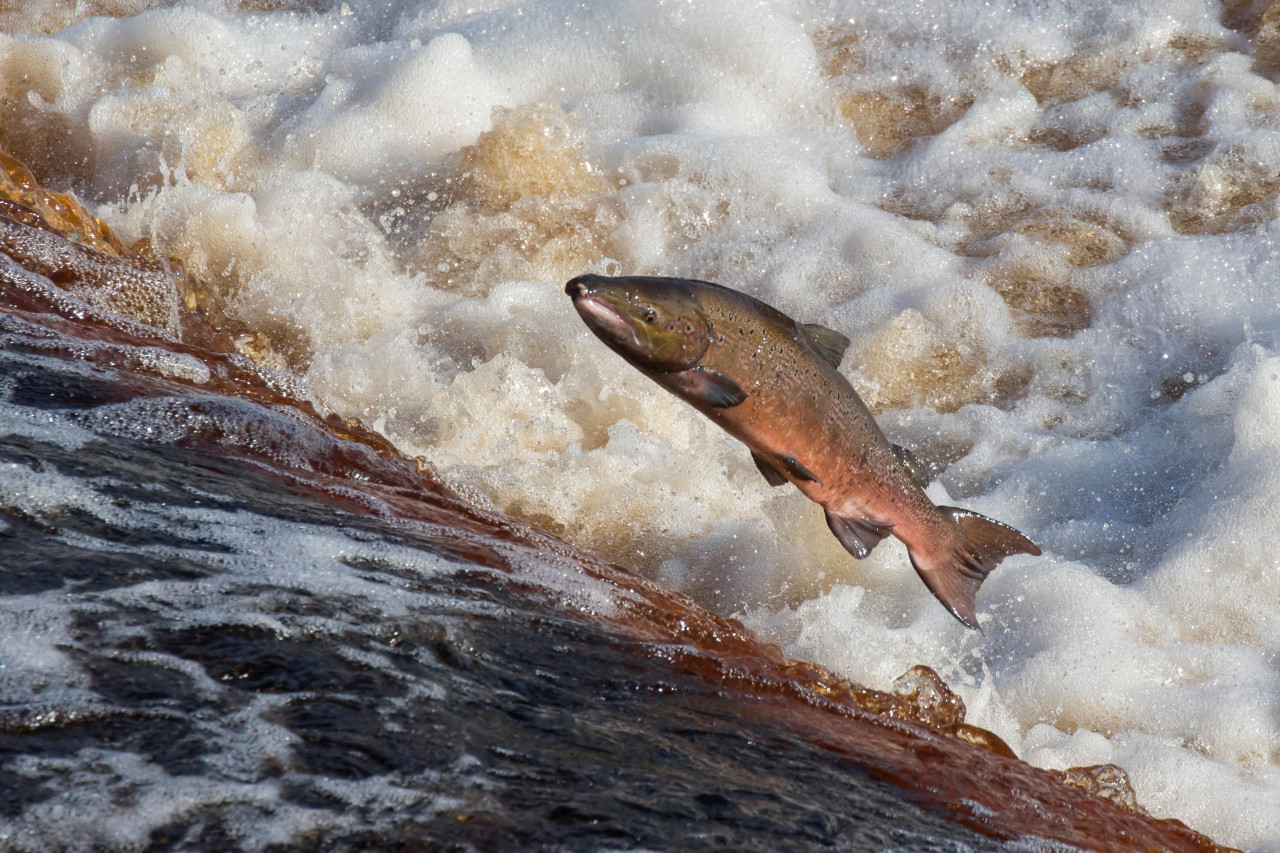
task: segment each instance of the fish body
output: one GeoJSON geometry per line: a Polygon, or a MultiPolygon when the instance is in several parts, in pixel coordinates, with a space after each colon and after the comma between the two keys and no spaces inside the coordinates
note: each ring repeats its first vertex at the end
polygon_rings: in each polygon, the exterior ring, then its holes
{"type": "Polygon", "coordinates": [[[829,527],[850,553],[864,559],[885,536],[892,535],[906,544],[913,566],[935,596],[959,621],[976,630],[975,595],[983,580],[1005,557],[1016,553],[1041,554],[1039,547],[1013,528],[965,509],[933,505],[922,489],[928,478],[924,468],[909,452],[887,441],[864,403],[837,368],[849,339],[820,325],[802,324],[753,297],[713,283],[685,279],[583,275],[565,285],[583,321],[606,344],[664,388],[682,398],[749,447],[760,471],[773,486],[791,483],[825,510],[829,527]]]}

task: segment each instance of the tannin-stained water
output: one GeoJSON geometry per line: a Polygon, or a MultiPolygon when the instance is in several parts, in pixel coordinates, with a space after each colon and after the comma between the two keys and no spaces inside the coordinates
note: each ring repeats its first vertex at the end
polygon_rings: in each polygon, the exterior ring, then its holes
{"type": "MultiPolygon", "coordinates": [[[[1266,531],[1274,527],[1276,400],[1276,33],[1269,3],[939,2],[891,5],[820,0],[657,2],[202,3],[29,3],[0,11],[0,141],[49,187],[74,190],[120,239],[76,214],[61,229],[136,266],[88,284],[96,268],[71,255],[38,272],[68,294],[67,312],[122,312],[195,346],[277,370],[265,384],[343,422],[360,417],[379,453],[426,459],[435,479],[476,507],[527,523],[743,623],[796,657],[885,692],[913,664],[928,664],[965,699],[969,716],[1039,768],[1120,764],[1146,807],[1249,850],[1274,850],[1280,835],[1276,561],[1266,531]],[[1033,536],[1046,556],[1006,561],[978,596],[984,636],[963,630],[923,591],[896,543],[857,563],[830,536],[817,509],[789,489],[769,489],[742,448],[603,349],[579,324],[561,291],[566,278],[585,272],[682,275],[721,281],[854,339],[843,368],[891,437],[941,469],[930,497],[1002,519],[1033,536]]],[[[258,380],[151,344],[92,357],[262,401],[258,380]]],[[[270,440],[236,407],[198,412],[205,431],[307,467],[311,452],[369,454],[270,440]]],[[[188,415],[140,404],[120,414],[126,439],[162,435],[188,415]]],[[[24,200],[49,223],[67,216],[63,198],[24,200]]],[[[19,264],[53,249],[31,237],[19,264]]]]}
{"type": "Polygon", "coordinates": [[[1110,765],[1047,775],[1021,762],[996,735],[966,723],[964,703],[928,667],[913,667],[888,694],[866,689],[811,664],[788,660],[736,622],[463,499],[438,482],[427,460],[409,460],[357,422],[319,413],[297,378],[270,365],[277,357],[207,325],[217,312],[199,309],[204,284],[139,247],[126,248],[72,199],[50,197],[10,159],[11,194],[0,223],[5,259],[0,271],[4,441],[0,445],[5,573],[0,585],[0,621],[9,640],[0,680],[5,702],[0,731],[7,782],[0,835],[17,849],[223,847],[254,849],[434,847],[725,845],[765,851],[794,844],[906,849],[994,849],[992,839],[1018,839],[1009,849],[1063,849],[1062,842],[1194,850],[1221,849],[1178,824],[1147,819],[1120,769],[1110,765]],[[73,241],[40,213],[54,201],[51,219],[77,222],[73,241]],[[77,242],[86,229],[101,227],[101,250],[77,242]]]}

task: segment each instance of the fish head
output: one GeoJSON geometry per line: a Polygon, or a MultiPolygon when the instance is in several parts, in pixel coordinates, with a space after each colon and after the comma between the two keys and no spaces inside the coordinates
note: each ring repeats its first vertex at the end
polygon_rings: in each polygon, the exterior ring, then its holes
{"type": "Polygon", "coordinates": [[[580,316],[593,333],[612,349],[640,368],[654,373],[669,373],[687,370],[696,366],[709,348],[711,339],[711,324],[702,309],[691,283],[678,279],[581,275],[569,281],[565,288],[580,316]]]}

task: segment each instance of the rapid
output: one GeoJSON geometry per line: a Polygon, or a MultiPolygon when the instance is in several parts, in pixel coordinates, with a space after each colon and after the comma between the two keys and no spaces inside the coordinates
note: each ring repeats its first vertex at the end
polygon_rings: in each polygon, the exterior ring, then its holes
{"type": "MultiPolygon", "coordinates": [[[[28,830],[71,815],[114,845],[223,837],[257,849],[341,831],[353,846],[411,808],[457,820],[456,800],[501,798],[471,752],[396,761],[391,734],[440,678],[378,646],[431,611],[447,648],[477,613],[533,612],[448,562],[464,547],[331,516],[339,491],[354,515],[371,512],[363,480],[436,489],[458,518],[512,519],[522,541],[615,564],[777,645],[783,654],[881,692],[917,663],[933,668],[967,705],[967,717],[1036,768],[1118,764],[1144,808],[1247,851],[1280,851],[1280,509],[1280,252],[1280,32],[1268,3],[961,0],[896,3],[718,0],[571,2],[46,2],[0,7],[0,144],[50,189],[71,191],[127,245],[148,241],[138,272],[114,290],[50,291],[6,266],[16,292],[46,294],[4,322],[4,532],[85,570],[5,587],[0,701],[11,707],[108,721],[88,742],[66,735],[55,750],[15,745],[19,775],[85,800],[36,799],[5,818],[28,830]],[[890,439],[937,469],[929,500],[968,507],[1025,531],[1045,554],[1010,558],[984,583],[976,615],[985,633],[966,631],[924,591],[896,541],[853,561],[802,494],[768,487],[742,446],[600,346],[564,299],[564,281],[586,272],[716,280],[852,339],[841,368],[890,439]],[[352,480],[302,497],[260,498],[228,455],[352,480]],[[383,763],[342,769],[307,751],[347,725],[383,763]],[[160,741],[105,747],[113,725],[160,705],[172,728],[160,741]],[[254,662],[316,655],[320,697],[254,662]],[[162,448],[194,437],[217,446],[208,483],[162,448]],[[51,311],[115,328],[105,342],[33,317],[51,311]],[[152,815],[142,836],[101,822],[116,807],[152,815]],[[147,266],[202,285],[159,294],[147,266]],[[103,648],[130,655],[123,690],[103,648]],[[217,329],[192,344],[191,310],[217,329]],[[360,694],[394,698],[385,709],[352,702],[360,694]],[[329,426],[297,431],[302,409],[329,426]]],[[[608,623],[620,593],[569,571],[530,570],[530,582],[608,623]]],[[[576,658],[603,636],[559,611],[576,658]]],[[[554,672],[555,643],[542,655],[511,670],[554,672]]],[[[75,840],[35,834],[32,850],[75,840]]]]}

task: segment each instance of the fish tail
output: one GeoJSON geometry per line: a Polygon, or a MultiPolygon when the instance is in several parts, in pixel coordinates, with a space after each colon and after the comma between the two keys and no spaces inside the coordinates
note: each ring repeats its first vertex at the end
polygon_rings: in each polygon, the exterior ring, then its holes
{"type": "Polygon", "coordinates": [[[939,506],[938,510],[956,522],[962,535],[951,549],[929,560],[910,552],[912,565],[935,597],[960,621],[970,628],[981,631],[977,621],[975,600],[978,589],[989,574],[1008,556],[1021,553],[1039,556],[1042,552],[1037,545],[1014,528],[971,511],[955,507],[939,506]]]}

